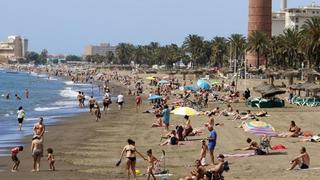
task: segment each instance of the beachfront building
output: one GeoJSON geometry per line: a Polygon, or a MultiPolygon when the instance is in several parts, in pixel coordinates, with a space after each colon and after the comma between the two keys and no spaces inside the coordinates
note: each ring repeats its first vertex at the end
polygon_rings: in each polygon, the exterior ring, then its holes
{"type": "Polygon", "coordinates": [[[109,52],[113,52],[115,55],[116,47],[117,46],[111,46],[110,43],[102,43],[99,45],[90,45],[85,47],[84,53],[84,57],[89,56],[96,55],[107,56],[105,55],[109,52]]]}
{"type": "Polygon", "coordinates": [[[309,19],[313,17],[319,17],[320,19],[320,5],[316,5],[315,3],[311,3],[313,4],[304,7],[294,8],[281,7],[280,11],[272,13],[272,35],[277,35],[282,34],[285,29],[294,28],[301,30],[300,29],[307,19],[309,19]]]}
{"type": "Polygon", "coordinates": [[[0,42],[0,62],[7,62],[10,60],[15,60],[25,58],[25,56],[28,50],[28,39],[23,38],[20,36],[8,36],[8,39],[4,42],[0,42]]]}

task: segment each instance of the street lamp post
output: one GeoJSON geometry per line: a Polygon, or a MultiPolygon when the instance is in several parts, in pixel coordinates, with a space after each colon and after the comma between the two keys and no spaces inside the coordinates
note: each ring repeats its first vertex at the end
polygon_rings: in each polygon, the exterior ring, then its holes
{"type": "Polygon", "coordinates": [[[303,69],[304,71],[304,62],[302,62],[301,65],[302,69],[301,70],[301,80],[305,79],[304,78],[303,69]]]}

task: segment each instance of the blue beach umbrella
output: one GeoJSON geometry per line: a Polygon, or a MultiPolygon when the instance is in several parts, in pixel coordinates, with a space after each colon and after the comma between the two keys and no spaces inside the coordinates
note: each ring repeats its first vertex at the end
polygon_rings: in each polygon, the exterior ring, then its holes
{"type": "Polygon", "coordinates": [[[162,84],[168,84],[170,82],[166,80],[162,80],[157,83],[162,84]]]}
{"type": "Polygon", "coordinates": [[[184,86],[184,90],[186,91],[190,91],[195,92],[199,89],[192,86],[184,86]]]}
{"type": "Polygon", "coordinates": [[[153,100],[162,99],[162,96],[157,95],[153,95],[149,97],[148,100],[153,100]]]}
{"type": "Polygon", "coordinates": [[[203,89],[209,90],[211,87],[210,85],[207,81],[200,79],[197,81],[198,88],[199,87],[203,89]]]}

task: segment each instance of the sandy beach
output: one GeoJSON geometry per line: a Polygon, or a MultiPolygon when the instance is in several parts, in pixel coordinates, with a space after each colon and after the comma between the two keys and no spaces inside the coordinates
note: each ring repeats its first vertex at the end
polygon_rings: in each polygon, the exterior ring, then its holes
{"type": "MultiPolygon", "coordinates": [[[[173,146],[160,146],[160,137],[166,133],[163,128],[150,128],[155,118],[153,114],[140,113],[150,108],[145,95],[143,99],[143,105],[137,114],[135,110],[134,96],[126,96],[124,108],[120,113],[114,102],[107,114],[102,114],[101,122],[95,122],[94,117],[88,113],[66,119],[56,125],[48,127],[45,136],[45,148],[50,147],[54,148],[57,161],[56,164],[57,172],[47,172],[48,166],[46,158],[42,159],[41,173],[31,173],[30,136],[25,141],[25,151],[19,154],[21,161],[20,171],[16,173],[10,173],[11,157],[0,157],[0,165],[5,171],[0,173],[1,179],[108,179],[125,179],[124,162],[118,167],[114,167],[119,158],[120,153],[128,138],[134,139],[138,150],[144,154],[151,148],[156,157],[160,158],[162,149],[166,151],[166,167],[173,175],[168,179],[178,179],[188,175],[193,168],[194,161],[199,158],[201,144],[200,140],[187,142],[183,145],[173,146]]],[[[282,144],[289,149],[282,151],[271,151],[267,156],[255,156],[229,159],[231,171],[224,173],[225,179],[318,179],[320,163],[319,144],[308,142],[299,142],[299,138],[272,138],[271,145],[282,144]],[[311,157],[311,166],[314,170],[303,170],[286,171],[292,158],[298,154],[301,146],[305,146],[311,157]]],[[[284,108],[264,109],[272,117],[265,117],[260,119],[273,125],[277,132],[283,132],[287,131],[290,121],[294,120],[303,130],[318,133],[320,109],[312,107],[299,107],[292,105],[288,105],[284,108]]],[[[232,121],[225,117],[216,117],[216,122],[224,123],[224,126],[217,126],[216,130],[218,134],[217,147],[214,155],[221,153],[228,154],[238,153],[235,149],[247,146],[245,140],[250,137],[258,142],[257,137],[243,131],[239,126],[241,121],[232,121]]],[[[191,116],[193,128],[203,128],[203,124],[208,120],[208,116],[191,116]]],[[[171,115],[171,125],[182,124],[184,120],[182,116],[171,115]]],[[[147,163],[138,157],[137,162],[137,167],[143,174],[146,170],[147,163]]],[[[246,107],[243,103],[234,103],[234,108],[243,111],[250,109],[255,113],[259,110],[246,107]]],[[[218,106],[222,108],[226,108],[227,103],[209,103],[209,109],[218,106]]],[[[125,94],[127,90],[119,86],[114,86],[115,95],[121,90],[125,94]]],[[[251,80],[250,87],[259,84],[262,80],[251,80]]],[[[202,135],[194,138],[205,138],[208,134],[208,130],[204,129],[202,135]]],[[[147,179],[142,174],[138,179],[147,179]]]]}

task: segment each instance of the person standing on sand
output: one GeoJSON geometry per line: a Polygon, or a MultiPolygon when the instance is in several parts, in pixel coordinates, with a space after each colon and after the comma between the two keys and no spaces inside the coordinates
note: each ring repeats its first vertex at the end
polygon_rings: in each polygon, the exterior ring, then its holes
{"type": "Polygon", "coordinates": [[[214,151],[216,144],[217,134],[213,127],[211,126],[209,126],[208,129],[210,133],[208,138],[206,139],[210,142],[208,142],[208,146],[210,157],[213,165],[214,163],[214,151]]]}
{"type": "Polygon", "coordinates": [[[24,111],[22,106],[21,105],[18,109],[17,113],[18,125],[19,123],[18,127],[21,132],[22,129],[22,124],[25,117],[25,111],[24,111]]]}
{"type": "Polygon", "coordinates": [[[293,170],[298,164],[300,168],[301,169],[308,169],[310,165],[310,159],[309,155],[306,151],[306,148],[304,147],[302,147],[300,151],[300,155],[299,155],[293,159],[293,160],[289,163],[293,165],[288,169],[286,170],[293,170]]]}
{"type": "Polygon", "coordinates": [[[165,129],[168,130],[169,130],[170,118],[170,110],[168,106],[169,105],[164,105],[164,109],[163,109],[161,114],[163,118],[163,122],[165,125],[165,129]]]}
{"type": "Polygon", "coordinates": [[[121,92],[120,92],[117,98],[118,108],[120,110],[122,110],[122,108],[124,101],[124,97],[121,92]]]}
{"type": "Polygon", "coordinates": [[[92,95],[89,100],[89,107],[91,115],[93,115],[93,109],[96,103],[96,100],[92,95]]]}
{"type": "Polygon", "coordinates": [[[139,152],[138,152],[135,146],[135,141],[134,141],[130,139],[127,140],[128,144],[123,149],[121,153],[120,159],[116,165],[119,166],[121,162],[123,156],[126,152],[126,159],[127,157],[126,163],[127,179],[130,179],[131,173],[133,174],[134,180],[136,179],[136,168],[135,170],[136,164],[136,153],[140,156],[145,160],[148,160],[139,152]],[[130,173],[130,169],[131,171],[130,173]]]}
{"type": "Polygon", "coordinates": [[[139,93],[138,92],[135,98],[136,106],[136,112],[138,112],[142,103],[142,99],[139,93]]]}
{"type": "Polygon", "coordinates": [[[43,122],[43,117],[40,117],[39,120],[39,122],[35,124],[34,123],[33,131],[33,135],[36,135],[41,138],[42,142],[44,140],[43,137],[44,139],[45,127],[45,126],[43,122]]]}
{"type": "Polygon", "coordinates": [[[33,167],[32,172],[36,172],[35,171],[39,172],[40,170],[40,166],[41,158],[43,155],[43,143],[40,139],[40,137],[36,136],[35,136],[32,138],[31,149],[33,160],[33,167]]]}

